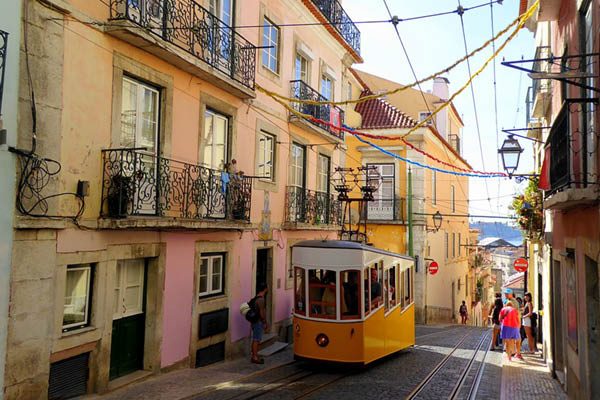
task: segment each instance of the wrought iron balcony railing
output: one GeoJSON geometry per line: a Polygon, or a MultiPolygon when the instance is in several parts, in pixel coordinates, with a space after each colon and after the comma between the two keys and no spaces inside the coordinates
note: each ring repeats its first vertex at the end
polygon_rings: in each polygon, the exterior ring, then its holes
{"type": "Polygon", "coordinates": [[[195,1],[191,0],[111,0],[110,14],[111,20],[128,20],[144,28],[149,32],[195,56],[250,89],[254,89],[255,83],[255,47],[247,40],[233,29],[195,1]]]}
{"type": "Polygon", "coordinates": [[[406,199],[397,197],[392,199],[376,199],[367,203],[366,212],[366,219],[372,221],[395,221],[406,222],[406,199]]]}
{"type": "Polygon", "coordinates": [[[286,222],[297,223],[335,225],[339,225],[341,221],[341,204],[333,195],[325,193],[313,191],[298,187],[288,186],[286,194],[286,214],[285,218],[286,222]]]}
{"type": "Polygon", "coordinates": [[[2,116],[2,104],[4,85],[4,81],[6,61],[7,54],[8,40],[8,33],[4,31],[0,30],[0,116],[2,116]]]}
{"type": "MultiPolygon", "coordinates": [[[[344,111],[338,107],[327,105],[312,105],[300,103],[292,103],[292,107],[303,114],[307,114],[319,120],[327,121],[329,124],[314,122],[311,123],[325,130],[334,136],[343,140],[344,136],[344,132],[340,129],[343,125],[344,121],[344,111]]],[[[327,99],[301,80],[290,81],[291,85],[291,97],[301,100],[325,101],[327,99]]]]}
{"type": "Polygon", "coordinates": [[[360,32],[359,30],[342,7],[338,0],[312,0],[313,4],[318,8],[323,15],[341,35],[350,47],[352,47],[360,55],[360,32]]]}
{"type": "Polygon", "coordinates": [[[571,150],[572,152],[569,122],[570,115],[568,111],[568,107],[564,107],[557,117],[551,130],[549,139],[550,143],[550,190],[545,192],[546,197],[560,190],[569,186],[572,182],[571,169],[570,165],[571,161],[571,150]]]}
{"type": "Polygon", "coordinates": [[[246,221],[250,220],[252,178],[241,176],[229,176],[227,180],[223,172],[150,154],[139,148],[135,149],[103,149],[103,171],[101,216],[112,218],[123,218],[129,216],[152,216],[193,219],[222,219],[246,221]]]}

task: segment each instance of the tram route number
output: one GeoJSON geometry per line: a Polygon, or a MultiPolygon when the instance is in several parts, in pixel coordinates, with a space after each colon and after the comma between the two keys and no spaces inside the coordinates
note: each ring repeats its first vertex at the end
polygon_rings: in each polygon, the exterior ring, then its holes
{"type": "Polygon", "coordinates": [[[429,264],[429,272],[431,275],[435,275],[438,271],[439,270],[439,266],[437,262],[433,261],[429,264]]]}

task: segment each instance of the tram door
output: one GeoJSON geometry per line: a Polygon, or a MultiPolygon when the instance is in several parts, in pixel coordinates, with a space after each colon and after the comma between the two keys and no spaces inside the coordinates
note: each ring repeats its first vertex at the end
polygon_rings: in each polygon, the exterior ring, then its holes
{"type": "Polygon", "coordinates": [[[265,299],[267,319],[270,326],[271,322],[272,298],[276,288],[273,287],[272,276],[272,248],[267,248],[265,249],[257,249],[256,258],[255,292],[257,294],[259,285],[262,283],[266,284],[269,289],[269,291],[265,299]]]}

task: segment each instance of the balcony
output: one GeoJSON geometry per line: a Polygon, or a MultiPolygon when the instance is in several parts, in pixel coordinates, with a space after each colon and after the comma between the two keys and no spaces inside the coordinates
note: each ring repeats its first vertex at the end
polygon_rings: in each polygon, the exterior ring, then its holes
{"type": "Polygon", "coordinates": [[[366,218],[368,222],[405,224],[407,222],[406,203],[406,199],[397,197],[392,199],[377,199],[368,202],[366,209],[366,218]]]}
{"type": "Polygon", "coordinates": [[[122,219],[129,217],[160,217],[164,219],[209,220],[216,221],[220,220],[246,222],[250,222],[251,193],[251,178],[240,176],[230,176],[230,182],[225,184],[220,171],[149,154],[142,149],[113,149],[103,150],[103,168],[101,218],[122,219]]]}
{"type": "Polygon", "coordinates": [[[2,102],[4,86],[4,77],[5,73],[6,59],[8,43],[8,33],[4,31],[0,30],[0,117],[2,114],[2,102]]]}
{"type": "MultiPolygon", "coordinates": [[[[300,118],[292,114],[290,117],[290,122],[295,122],[302,127],[311,127],[317,132],[329,138],[333,137],[340,141],[344,140],[344,133],[341,128],[344,123],[344,111],[338,107],[327,105],[313,105],[298,103],[291,103],[292,107],[303,114],[307,114],[319,120],[327,121],[327,124],[310,121],[300,118]]],[[[300,100],[327,101],[327,99],[301,80],[295,80],[290,82],[291,86],[291,97],[300,100]]]]}
{"type": "Polygon", "coordinates": [[[194,0],[110,0],[110,22],[120,21],[108,26],[107,32],[119,38],[143,49],[203,79],[208,79],[216,85],[231,93],[244,98],[254,97],[255,77],[255,46],[194,0]]]}
{"type": "Polygon", "coordinates": [[[461,145],[460,141],[460,137],[456,134],[449,134],[448,137],[448,141],[451,147],[459,154],[461,154],[461,149],[460,145],[461,145]]]}
{"type": "Polygon", "coordinates": [[[309,0],[325,18],[328,22],[332,24],[331,26],[351,48],[355,51],[357,55],[360,55],[360,32],[343,8],[338,0],[309,0]]]}
{"type": "Polygon", "coordinates": [[[580,152],[575,152],[573,148],[573,140],[570,125],[571,114],[568,105],[565,105],[557,117],[550,132],[549,141],[550,146],[549,150],[550,160],[549,172],[550,184],[550,189],[544,192],[544,208],[562,210],[590,204],[597,204],[600,200],[596,191],[596,182],[590,182],[589,178],[595,176],[588,168],[586,163],[582,162],[580,152]]]}
{"type": "MultiPolygon", "coordinates": [[[[530,118],[539,118],[544,117],[550,104],[551,90],[551,79],[533,79],[532,84],[531,99],[530,97],[531,105],[530,118]]],[[[532,69],[534,71],[545,73],[549,73],[551,65],[546,59],[550,58],[552,55],[550,46],[537,46],[534,58],[536,61],[533,62],[532,69]]]]}
{"type": "Polygon", "coordinates": [[[341,207],[340,203],[333,195],[325,193],[313,191],[298,187],[288,186],[286,190],[286,209],[285,222],[294,224],[325,225],[340,225],[341,219],[341,207]]]}

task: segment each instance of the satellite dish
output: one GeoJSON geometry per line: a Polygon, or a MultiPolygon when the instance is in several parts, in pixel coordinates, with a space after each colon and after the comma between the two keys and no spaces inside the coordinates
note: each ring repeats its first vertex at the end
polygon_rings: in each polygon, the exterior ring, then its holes
{"type": "Polygon", "coordinates": [[[360,216],[359,212],[355,208],[351,208],[350,211],[350,223],[353,225],[355,225],[359,223],[360,221],[360,216]]]}

